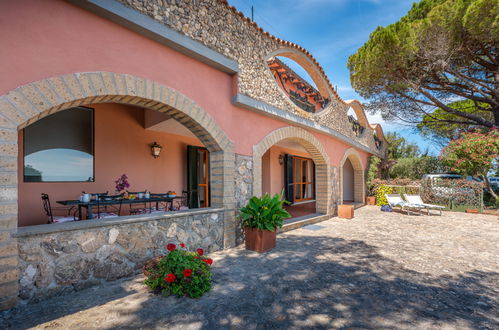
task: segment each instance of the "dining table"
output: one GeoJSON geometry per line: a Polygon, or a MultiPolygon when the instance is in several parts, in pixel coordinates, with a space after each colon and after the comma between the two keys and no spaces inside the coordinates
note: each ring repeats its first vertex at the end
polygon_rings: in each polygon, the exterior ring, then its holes
{"type": "Polygon", "coordinates": [[[86,209],[87,219],[93,219],[94,217],[92,210],[93,207],[108,206],[112,205],[135,204],[149,204],[149,210],[151,213],[153,203],[156,204],[156,209],[157,211],[160,202],[165,202],[171,204],[169,209],[173,209],[173,201],[176,199],[181,199],[184,197],[180,196],[162,195],[164,196],[152,196],[149,198],[132,198],[134,199],[120,197],[120,198],[105,197],[101,197],[97,199],[92,199],[88,202],[79,200],[63,200],[57,201],[57,203],[66,206],[76,206],[78,209],[78,219],[81,220],[83,219],[83,214],[82,209],[85,208],[86,209]]]}

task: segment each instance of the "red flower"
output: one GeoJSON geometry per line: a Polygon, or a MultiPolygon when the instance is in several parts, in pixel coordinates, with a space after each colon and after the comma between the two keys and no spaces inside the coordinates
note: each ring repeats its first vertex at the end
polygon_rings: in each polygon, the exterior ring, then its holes
{"type": "Polygon", "coordinates": [[[166,246],[166,247],[170,252],[175,250],[176,249],[176,245],[171,243],[166,246]]]}
{"type": "Polygon", "coordinates": [[[210,258],[206,259],[203,259],[203,263],[204,262],[209,265],[211,265],[213,262],[214,261],[210,258]]]}
{"type": "Polygon", "coordinates": [[[199,256],[203,256],[204,252],[204,250],[200,248],[199,249],[198,247],[197,252],[199,255],[199,256]]]}
{"type": "Polygon", "coordinates": [[[184,269],[183,272],[184,277],[190,277],[192,274],[192,270],[190,269],[184,269]]]}
{"type": "Polygon", "coordinates": [[[183,243],[182,243],[179,245],[183,248],[185,248],[185,244],[183,243]]]}
{"type": "Polygon", "coordinates": [[[194,259],[199,259],[199,257],[198,256],[194,256],[194,259]]]}
{"type": "Polygon", "coordinates": [[[165,278],[165,281],[169,283],[173,283],[174,282],[176,278],[174,274],[172,273],[168,274],[165,278]]]}

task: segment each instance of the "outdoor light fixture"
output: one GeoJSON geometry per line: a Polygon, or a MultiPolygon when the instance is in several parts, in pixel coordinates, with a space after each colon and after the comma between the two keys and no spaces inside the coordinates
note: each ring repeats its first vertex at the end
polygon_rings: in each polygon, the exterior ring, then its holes
{"type": "Polygon", "coordinates": [[[285,155],[281,154],[279,156],[279,164],[282,165],[283,165],[284,161],[284,156],[285,155]]]}
{"type": "Polygon", "coordinates": [[[154,158],[158,158],[160,154],[163,147],[155,142],[151,145],[151,151],[154,158]]]}

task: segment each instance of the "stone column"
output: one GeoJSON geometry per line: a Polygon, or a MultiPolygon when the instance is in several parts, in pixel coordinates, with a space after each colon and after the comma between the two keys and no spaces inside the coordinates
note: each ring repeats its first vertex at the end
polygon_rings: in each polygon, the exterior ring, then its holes
{"type": "Polygon", "coordinates": [[[0,310],[11,308],[17,304],[18,288],[18,254],[17,239],[11,236],[17,230],[17,155],[18,151],[17,138],[17,128],[5,119],[0,118],[0,125],[5,127],[0,127],[0,310]]]}

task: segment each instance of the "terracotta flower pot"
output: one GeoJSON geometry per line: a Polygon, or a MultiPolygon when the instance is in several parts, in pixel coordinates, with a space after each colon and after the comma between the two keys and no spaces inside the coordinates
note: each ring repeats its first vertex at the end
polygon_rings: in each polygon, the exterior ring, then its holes
{"type": "Polygon", "coordinates": [[[478,209],[466,209],[466,211],[464,212],[469,213],[477,214],[479,213],[478,209]]]}
{"type": "Polygon", "coordinates": [[[270,250],[276,246],[276,231],[272,231],[264,230],[253,228],[245,228],[245,245],[246,249],[256,251],[261,253],[270,250]]]}
{"type": "Polygon", "coordinates": [[[367,206],[368,205],[376,205],[376,197],[374,196],[368,196],[370,197],[366,197],[367,206]]]}

